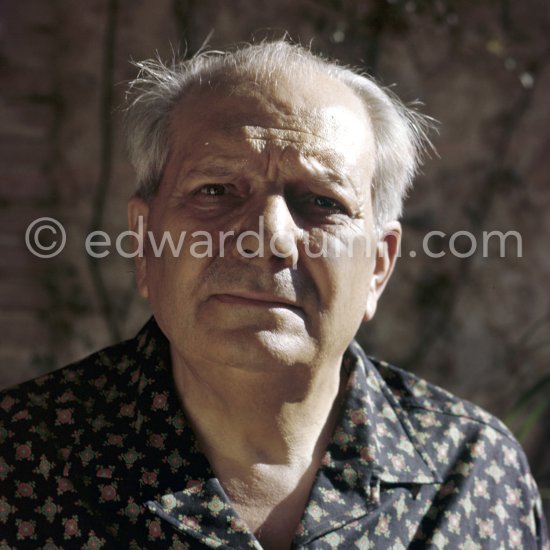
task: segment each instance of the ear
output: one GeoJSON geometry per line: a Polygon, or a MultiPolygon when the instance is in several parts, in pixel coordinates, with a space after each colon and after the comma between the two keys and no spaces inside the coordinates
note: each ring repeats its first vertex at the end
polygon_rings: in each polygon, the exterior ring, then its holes
{"type": "Polygon", "coordinates": [[[142,297],[147,299],[149,295],[147,280],[147,264],[144,249],[144,245],[146,241],[149,207],[148,203],[142,199],[137,197],[131,197],[128,203],[128,221],[129,229],[134,235],[135,239],[136,253],[134,257],[136,285],[139,292],[142,297]]]}
{"type": "Polygon", "coordinates": [[[376,311],[378,301],[383,292],[388,281],[393,271],[399,253],[401,241],[402,231],[401,224],[397,221],[388,222],[383,228],[382,233],[376,245],[376,254],[374,270],[370,285],[364,318],[364,322],[372,319],[376,311]]]}

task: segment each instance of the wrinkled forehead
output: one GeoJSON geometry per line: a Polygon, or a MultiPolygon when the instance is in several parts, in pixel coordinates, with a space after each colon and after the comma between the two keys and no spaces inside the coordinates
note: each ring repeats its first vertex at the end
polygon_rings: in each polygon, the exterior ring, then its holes
{"type": "Polygon", "coordinates": [[[207,139],[215,134],[219,137],[237,141],[241,140],[276,141],[298,144],[321,152],[325,149],[357,158],[375,149],[370,120],[363,102],[345,84],[321,74],[297,79],[281,72],[266,79],[235,77],[195,86],[175,107],[170,119],[172,144],[180,151],[194,141],[207,139]]]}

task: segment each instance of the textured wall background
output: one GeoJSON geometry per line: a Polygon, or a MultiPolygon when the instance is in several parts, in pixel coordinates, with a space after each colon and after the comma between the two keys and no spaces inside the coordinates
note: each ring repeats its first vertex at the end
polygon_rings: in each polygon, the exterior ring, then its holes
{"type": "MultiPolygon", "coordinates": [[[[92,262],[84,252],[85,236],[93,229],[103,229],[115,236],[126,227],[125,203],[133,188],[133,175],[124,155],[120,127],[124,82],[136,75],[129,58],[170,57],[172,48],[196,52],[211,30],[211,47],[288,31],[292,37],[342,61],[369,69],[385,84],[397,83],[394,89],[405,100],[423,99],[423,110],[442,122],[435,141],[440,157],[429,161],[406,207],[404,255],[374,321],[360,331],[360,338],[372,353],[410,369],[503,417],[510,415],[522,394],[527,402],[510,424],[523,439],[540,486],[550,488],[549,413],[550,305],[549,282],[550,186],[546,159],[550,151],[550,45],[550,7],[545,0],[456,2],[449,0],[278,0],[238,0],[230,3],[219,0],[89,0],[85,3],[63,0],[0,1],[0,209],[1,215],[0,332],[2,336],[0,388],[31,378],[134,333],[147,318],[147,308],[134,294],[131,262],[114,255],[92,262]],[[496,245],[487,259],[479,252],[468,258],[430,258],[420,252],[423,236],[432,229],[451,234],[464,229],[480,238],[483,231],[517,231],[522,235],[523,257],[518,259],[513,240],[507,242],[507,256],[501,259],[496,245]],[[24,236],[29,222],[41,216],[51,216],[63,222],[68,234],[67,248],[56,259],[38,260],[25,249],[24,236]]],[[[448,236],[432,244],[448,251],[448,236]]],[[[467,239],[456,241],[467,251],[467,239]]]]}

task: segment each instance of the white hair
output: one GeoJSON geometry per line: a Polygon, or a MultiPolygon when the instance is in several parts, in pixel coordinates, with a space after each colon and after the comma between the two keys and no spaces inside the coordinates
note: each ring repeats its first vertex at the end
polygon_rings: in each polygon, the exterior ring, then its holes
{"type": "Polygon", "coordinates": [[[380,227],[388,221],[401,217],[403,200],[421,163],[423,154],[431,145],[426,133],[433,127],[433,120],[404,105],[391,91],[378,85],[370,76],[315,55],[303,47],[281,40],[240,47],[225,51],[202,51],[190,59],[166,64],[157,59],[134,63],[140,70],[138,77],[129,84],[129,104],[126,111],[127,142],[130,159],[137,173],[137,195],[145,199],[151,199],[157,192],[169,151],[169,118],[176,104],[192,87],[204,85],[215,87],[231,79],[260,83],[272,75],[282,72],[302,78],[306,75],[316,76],[322,74],[344,83],[361,99],[370,117],[375,143],[375,162],[372,187],[373,207],[376,225],[380,227]]]}

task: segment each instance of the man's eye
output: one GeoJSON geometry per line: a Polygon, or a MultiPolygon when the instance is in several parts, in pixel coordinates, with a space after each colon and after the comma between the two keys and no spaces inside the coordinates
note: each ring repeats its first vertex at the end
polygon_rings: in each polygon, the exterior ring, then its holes
{"type": "Polygon", "coordinates": [[[227,192],[226,186],[222,184],[207,184],[200,187],[199,192],[200,194],[210,196],[221,196],[226,194],[227,192]]]}
{"type": "Polygon", "coordinates": [[[317,196],[313,198],[314,205],[324,209],[343,211],[344,209],[342,205],[337,201],[328,197],[322,196],[317,196]]]}

